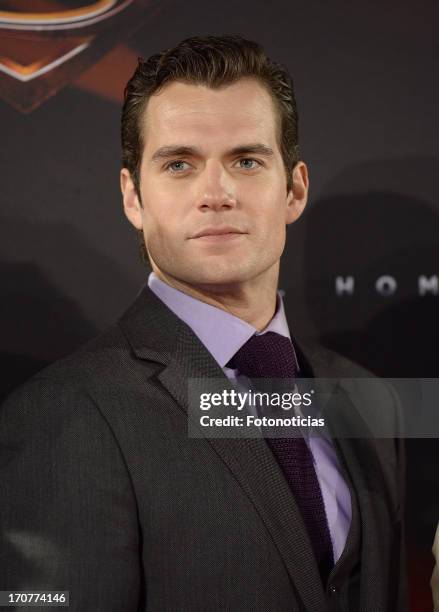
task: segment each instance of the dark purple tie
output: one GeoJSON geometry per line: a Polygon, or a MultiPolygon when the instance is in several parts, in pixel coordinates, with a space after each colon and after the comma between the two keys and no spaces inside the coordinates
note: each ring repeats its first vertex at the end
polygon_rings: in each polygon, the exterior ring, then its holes
{"type": "MultiPolygon", "coordinates": [[[[313,457],[303,436],[289,438],[267,438],[266,440],[281,468],[297,502],[313,548],[324,585],[334,563],[332,546],[323,499],[313,462],[313,457]]],[[[239,371],[250,379],[259,378],[281,379],[286,378],[294,379],[298,369],[292,342],[288,338],[273,332],[267,332],[261,335],[253,335],[237,352],[227,365],[239,371]]]]}

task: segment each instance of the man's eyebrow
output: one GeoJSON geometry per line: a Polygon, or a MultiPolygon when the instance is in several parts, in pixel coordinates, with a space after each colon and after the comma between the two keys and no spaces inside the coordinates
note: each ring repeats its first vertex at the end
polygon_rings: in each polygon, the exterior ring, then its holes
{"type": "Polygon", "coordinates": [[[201,155],[200,151],[194,147],[179,145],[171,145],[167,146],[164,146],[160,148],[155,152],[151,158],[151,162],[156,162],[174,157],[187,156],[194,156],[201,155]]]}
{"type": "MultiPolygon", "coordinates": [[[[176,157],[191,156],[201,156],[201,151],[195,147],[180,145],[168,145],[160,148],[155,152],[151,158],[152,163],[176,157]]],[[[261,155],[265,157],[273,157],[274,153],[273,149],[266,145],[261,143],[252,143],[248,144],[238,145],[227,152],[228,156],[244,155],[253,154],[261,155]]]]}
{"type": "Polygon", "coordinates": [[[268,146],[261,143],[255,143],[253,144],[249,144],[237,146],[230,150],[228,154],[231,156],[240,155],[254,154],[261,155],[265,157],[273,157],[274,153],[273,149],[268,146]]]}

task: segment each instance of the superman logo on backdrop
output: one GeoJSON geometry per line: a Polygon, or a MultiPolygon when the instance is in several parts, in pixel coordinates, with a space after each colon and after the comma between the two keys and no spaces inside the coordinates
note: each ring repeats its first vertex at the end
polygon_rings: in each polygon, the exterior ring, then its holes
{"type": "Polygon", "coordinates": [[[0,96],[8,103],[21,112],[27,113],[33,110],[64,87],[77,79],[99,61],[139,26],[143,25],[157,8],[158,0],[2,0],[0,4],[0,96]]]}

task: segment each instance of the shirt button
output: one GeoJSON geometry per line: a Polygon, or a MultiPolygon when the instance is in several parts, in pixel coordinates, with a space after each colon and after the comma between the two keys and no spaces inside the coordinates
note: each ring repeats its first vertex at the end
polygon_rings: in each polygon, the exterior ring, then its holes
{"type": "Polygon", "coordinates": [[[333,595],[337,593],[337,588],[333,585],[329,585],[328,589],[330,594],[333,595]]]}

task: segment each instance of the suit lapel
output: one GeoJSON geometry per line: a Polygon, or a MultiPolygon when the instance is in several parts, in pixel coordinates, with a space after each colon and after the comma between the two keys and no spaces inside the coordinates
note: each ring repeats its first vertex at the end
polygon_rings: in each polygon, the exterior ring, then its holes
{"type": "Polygon", "coordinates": [[[378,453],[375,447],[370,431],[359,414],[346,392],[341,387],[327,407],[327,414],[332,413],[330,422],[336,421],[338,426],[342,418],[350,414],[350,423],[344,426],[351,428],[353,420],[356,438],[339,437],[337,442],[350,474],[357,496],[360,512],[362,538],[361,557],[361,612],[369,612],[385,609],[387,604],[383,596],[386,592],[386,569],[390,564],[388,545],[391,535],[391,528],[389,506],[386,500],[386,486],[378,453]]]}
{"type": "MultiPolygon", "coordinates": [[[[310,612],[321,612],[326,609],[325,597],[310,542],[299,511],[288,485],[274,457],[263,439],[241,437],[237,438],[207,438],[208,442],[234,476],[253,504],[275,545],[295,588],[305,607],[310,612]]],[[[214,359],[188,326],[175,316],[149,289],[145,287],[136,301],[120,321],[120,325],[138,358],[152,360],[166,365],[157,378],[172,396],[181,410],[188,414],[188,379],[220,380],[222,388],[231,390],[232,386],[214,359]]]]}
{"type": "Polygon", "coordinates": [[[325,420],[334,435],[336,452],[349,473],[357,496],[361,525],[361,612],[373,612],[386,609],[387,603],[385,598],[387,577],[386,570],[390,563],[389,532],[392,526],[390,520],[391,515],[390,504],[386,495],[388,488],[384,478],[379,449],[372,433],[355,404],[355,399],[339,378],[339,369],[331,354],[320,351],[314,352],[313,365],[313,373],[316,378],[329,378],[334,385],[334,391],[324,409],[325,420]]]}

